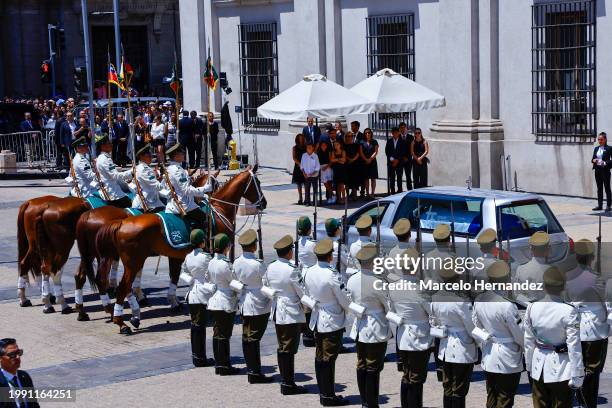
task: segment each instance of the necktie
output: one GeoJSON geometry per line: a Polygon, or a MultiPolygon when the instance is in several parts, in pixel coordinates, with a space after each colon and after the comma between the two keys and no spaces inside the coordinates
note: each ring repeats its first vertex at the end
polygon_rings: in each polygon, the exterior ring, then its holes
{"type": "MultiPolygon", "coordinates": [[[[16,390],[20,390],[21,389],[17,381],[17,377],[15,374],[12,379],[8,381],[11,386],[16,390]]],[[[18,404],[18,406],[28,407],[27,401],[24,399],[16,398],[15,400],[18,404]]]]}

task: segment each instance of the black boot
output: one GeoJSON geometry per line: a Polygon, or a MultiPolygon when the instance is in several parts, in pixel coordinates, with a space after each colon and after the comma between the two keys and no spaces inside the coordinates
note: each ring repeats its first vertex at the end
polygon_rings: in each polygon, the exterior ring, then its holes
{"type": "Polygon", "coordinates": [[[410,406],[416,408],[422,408],[423,406],[423,384],[412,384],[411,387],[411,395],[412,397],[410,406]]]}
{"type": "Polygon", "coordinates": [[[356,371],[357,377],[357,381],[362,407],[367,407],[366,392],[366,376],[367,374],[365,369],[357,369],[356,371]]]}
{"type": "Polygon", "coordinates": [[[333,361],[326,362],[320,362],[320,378],[322,389],[320,386],[320,402],[322,406],[341,406],[348,405],[349,401],[339,395],[335,395],[335,390],[334,373],[335,365],[333,361]]]}
{"type": "Polygon", "coordinates": [[[209,366],[214,365],[214,360],[206,358],[205,332],[205,328],[198,326],[191,325],[191,341],[192,359],[194,367],[205,367],[209,366]]]}
{"type": "Polygon", "coordinates": [[[219,374],[219,368],[221,364],[221,357],[219,351],[219,340],[213,337],[212,341],[213,351],[213,355],[215,367],[215,374],[219,374]]]}
{"type": "Polygon", "coordinates": [[[412,408],[411,401],[411,385],[403,381],[401,381],[400,399],[401,401],[401,408],[412,408]]]}
{"type": "Polygon", "coordinates": [[[219,359],[215,358],[215,372],[222,376],[234,375],[239,374],[239,369],[231,366],[230,359],[230,346],[229,339],[218,339],[218,349],[219,359]]]}
{"type": "Polygon", "coordinates": [[[578,400],[587,408],[596,408],[597,404],[597,397],[599,386],[599,373],[592,373],[585,376],[584,382],[581,388],[582,393],[578,393],[578,400]]]}
{"type": "Polygon", "coordinates": [[[448,396],[444,395],[443,398],[443,408],[453,408],[453,397],[448,396]]]}
{"type": "Polygon", "coordinates": [[[304,394],[308,392],[304,387],[296,385],[294,381],[294,355],[289,353],[277,353],[278,359],[279,369],[281,377],[281,395],[289,395],[304,394]]]}
{"type": "Polygon", "coordinates": [[[379,408],[379,397],[380,375],[380,371],[367,371],[365,384],[366,388],[366,404],[368,408],[379,408]]]}
{"type": "Polygon", "coordinates": [[[246,362],[247,368],[248,381],[250,384],[261,383],[269,383],[273,381],[273,377],[267,377],[261,373],[260,344],[258,341],[252,342],[244,342],[243,340],[242,344],[244,357],[246,362]]]}
{"type": "Polygon", "coordinates": [[[452,408],[465,408],[465,397],[454,396],[449,398],[453,399],[452,400],[452,408]]]}

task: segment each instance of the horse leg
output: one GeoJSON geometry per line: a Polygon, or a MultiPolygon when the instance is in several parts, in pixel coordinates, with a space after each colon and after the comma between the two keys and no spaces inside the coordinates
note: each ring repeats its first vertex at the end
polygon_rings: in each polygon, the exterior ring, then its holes
{"type": "Polygon", "coordinates": [[[149,305],[148,300],[141,288],[142,268],[136,276],[132,285],[132,292],[136,297],[136,299],[140,307],[148,307],[149,305]]]}
{"type": "Polygon", "coordinates": [[[169,269],[170,281],[168,291],[168,301],[170,305],[171,309],[170,308],[171,313],[179,313],[182,308],[182,304],[178,300],[176,296],[176,291],[179,278],[180,274],[180,270],[182,262],[180,259],[168,258],[169,264],[169,269]]]}
{"type": "Polygon", "coordinates": [[[129,254],[122,254],[121,258],[124,266],[124,272],[121,280],[117,288],[116,299],[113,316],[113,322],[120,326],[120,334],[131,334],[132,332],[130,328],[123,322],[123,304],[126,299],[130,302],[130,306],[138,310],[138,320],[131,320],[132,324],[139,326],[139,307],[136,308],[138,302],[134,299],[130,301],[131,293],[131,286],[139,270],[143,269],[144,263],[146,258],[138,258],[131,253],[129,254]]]}
{"type": "Polygon", "coordinates": [[[117,287],[117,278],[119,266],[119,259],[113,259],[111,265],[110,274],[109,278],[108,293],[111,298],[115,296],[115,292],[117,287]]]}
{"type": "Polygon", "coordinates": [[[44,306],[43,313],[47,314],[54,313],[55,310],[51,303],[50,298],[50,291],[49,274],[43,274],[41,285],[41,294],[42,302],[44,306]]]}
{"type": "Polygon", "coordinates": [[[98,288],[99,293],[99,297],[105,312],[110,315],[112,321],[113,311],[113,307],[111,306],[110,297],[108,293],[109,286],[108,281],[108,272],[111,267],[111,260],[107,258],[98,259],[98,263],[95,281],[98,288]]]}
{"type": "Polygon", "coordinates": [[[23,276],[19,276],[17,285],[18,291],[17,290],[18,294],[19,303],[21,307],[27,307],[32,306],[32,304],[30,300],[26,298],[26,287],[28,282],[27,279],[27,275],[23,276]]]}
{"type": "Polygon", "coordinates": [[[57,301],[61,306],[61,314],[69,314],[73,312],[72,308],[66,301],[63,293],[63,289],[61,281],[61,277],[63,273],[63,266],[54,274],[52,279],[53,281],[53,290],[57,301]]]}
{"type": "Polygon", "coordinates": [[[74,278],[75,278],[75,289],[74,293],[75,303],[75,310],[78,312],[77,321],[89,321],[90,319],[87,313],[84,312],[83,303],[83,289],[86,279],[84,260],[81,260],[77,273],[74,278]]]}

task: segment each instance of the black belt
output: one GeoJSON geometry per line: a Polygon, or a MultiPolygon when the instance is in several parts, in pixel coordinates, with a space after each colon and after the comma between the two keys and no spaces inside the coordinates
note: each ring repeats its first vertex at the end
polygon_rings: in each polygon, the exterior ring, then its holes
{"type": "Polygon", "coordinates": [[[568,348],[567,344],[554,345],[540,342],[536,340],[536,347],[540,349],[547,350],[552,350],[556,352],[557,353],[566,353],[568,352],[568,348]]]}

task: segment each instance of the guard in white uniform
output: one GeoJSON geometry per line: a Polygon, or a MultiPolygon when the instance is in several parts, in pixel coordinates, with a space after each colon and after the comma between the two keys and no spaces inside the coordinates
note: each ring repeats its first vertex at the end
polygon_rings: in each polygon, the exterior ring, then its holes
{"type": "Polygon", "coordinates": [[[605,299],[605,285],[603,281],[591,268],[595,252],[594,244],[590,240],[582,239],[574,244],[577,267],[566,273],[566,297],[577,309],[580,315],[580,336],[585,373],[585,377],[582,389],[583,403],[587,408],[596,407],[599,387],[599,378],[605,363],[608,345],[608,337],[610,329],[607,319],[608,314],[605,299]]]}
{"type": "Polygon", "coordinates": [[[89,145],[86,138],[83,136],[73,142],[72,147],[77,151],[72,159],[72,167],[70,175],[67,179],[73,187],[71,190],[70,195],[74,197],[87,198],[93,194],[92,183],[95,183],[95,175],[91,167],[91,163],[88,157],[89,149],[89,145]]]}
{"type": "Polygon", "coordinates": [[[475,267],[470,270],[472,281],[487,281],[487,268],[498,260],[494,253],[496,249],[497,235],[495,229],[487,228],[479,234],[476,240],[480,250],[480,254],[477,255],[482,259],[483,268],[475,267]]]}
{"type": "MultiPolygon", "coordinates": [[[[516,282],[527,282],[542,283],[544,271],[551,266],[548,257],[550,254],[550,236],[545,232],[539,231],[530,236],[529,243],[533,257],[529,262],[519,266],[516,271],[516,282]]],[[[525,291],[518,294],[522,299],[533,303],[544,295],[540,291],[525,291]]]]}
{"type": "Polygon", "coordinates": [[[180,279],[189,285],[187,297],[191,320],[191,341],[192,359],[194,367],[204,367],[214,365],[214,360],[206,358],[206,328],[208,319],[207,312],[207,306],[208,300],[212,294],[214,286],[209,283],[208,272],[209,263],[212,257],[209,253],[204,250],[206,238],[204,232],[200,229],[194,229],[190,235],[190,240],[194,250],[187,255],[182,265],[180,279]]]}
{"type": "Polygon", "coordinates": [[[535,408],[554,407],[571,407],[573,396],[572,388],[581,388],[585,376],[580,338],[580,313],[573,305],[563,302],[562,296],[565,284],[565,277],[556,266],[551,266],[544,272],[543,279],[545,296],[541,299],[528,306],[525,317],[525,335],[524,339],[526,368],[532,380],[533,403],[535,408]]]}
{"type": "Polygon", "coordinates": [[[108,204],[121,208],[127,208],[131,206],[132,202],[120,186],[120,182],[128,183],[132,178],[132,174],[131,170],[121,172],[117,170],[116,166],[112,159],[112,151],[113,147],[112,143],[106,134],[96,139],[96,142],[101,152],[96,159],[95,163],[102,185],[107,197],[102,196],[109,199],[108,204]]]}
{"type": "MultiPolygon", "coordinates": [[[[298,219],[296,223],[298,247],[297,254],[298,266],[301,272],[302,279],[306,270],[316,264],[317,259],[314,250],[316,243],[310,236],[312,229],[312,225],[310,220],[307,216],[303,216],[298,219]]],[[[311,311],[308,307],[305,307],[305,314],[306,322],[303,327],[302,335],[303,339],[303,345],[306,347],[315,347],[314,333],[310,330],[309,326],[311,311]]]]}
{"type": "MultiPolygon", "coordinates": [[[[437,331],[436,335],[440,340],[438,356],[442,363],[444,396],[443,401],[443,408],[465,408],[465,399],[468,392],[474,365],[478,358],[476,342],[472,336],[474,325],[472,319],[472,304],[469,298],[469,294],[464,292],[441,290],[434,294],[432,298],[432,314],[434,326],[437,331]]],[[[442,283],[451,283],[460,282],[462,275],[458,274],[453,266],[443,264],[438,273],[442,283]]]]}
{"type": "MultiPolygon", "coordinates": [[[[503,408],[512,407],[514,403],[514,397],[517,391],[523,369],[523,330],[521,324],[521,319],[517,306],[509,300],[509,293],[502,291],[486,291],[476,297],[473,313],[473,321],[476,328],[472,334],[479,340],[482,351],[482,359],[481,366],[485,373],[487,396],[487,407],[494,408],[503,408]]],[[[510,268],[506,261],[498,260],[487,267],[486,272],[489,283],[511,283],[510,268]]]]}
{"type": "Polygon", "coordinates": [[[238,306],[238,298],[237,294],[229,285],[235,278],[230,260],[226,257],[230,247],[230,242],[229,237],[225,234],[221,233],[214,236],[214,258],[210,261],[208,269],[210,280],[216,286],[216,290],[208,302],[208,309],[211,315],[213,322],[213,350],[215,362],[215,373],[223,376],[228,375],[234,375],[239,373],[238,369],[231,366],[230,359],[230,341],[235,317],[238,306]]]}
{"type": "Polygon", "coordinates": [[[136,167],[136,180],[129,186],[135,194],[132,203],[132,208],[138,208],[144,211],[153,213],[163,211],[165,207],[160,198],[159,194],[162,189],[162,184],[158,178],[153,168],[151,168],[152,159],[151,148],[150,144],[147,144],[137,152],[139,163],[136,167]],[[145,200],[145,205],[143,205],[140,194],[145,200]],[[138,186],[136,184],[137,180],[138,186]]]}
{"type": "Polygon", "coordinates": [[[279,371],[281,378],[281,394],[286,395],[303,394],[308,392],[304,387],[296,385],[294,380],[295,356],[298,350],[301,330],[306,321],[303,308],[300,300],[304,293],[299,270],[291,261],[294,255],[293,246],[293,239],[290,235],[286,235],[273,245],[279,258],[269,265],[266,273],[267,287],[274,291],[272,298],[271,318],[275,323],[276,334],[278,342],[277,354],[279,371]]]}
{"type": "Polygon", "coordinates": [[[316,351],[315,356],[315,368],[320,397],[320,403],[324,406],[334,406],[347,405],[349,401],[335,394],[335,364],[342,342],[342,335],[346,320],[346,315],[350,302],[349,296],[341,287],[339,275],[330,264],[332,258],[333,244],[331,240],[325,238],[315,245],[315,254],[318,260],[317,264],[307,269],[304,275],[305,290],[310,304],[314,307],[309,324],[311,330],[315,331],[316,351]]]}
{"type": "Polygon", "coordinates": [[[184,212],[186,217],[193,219],[200,226],[205,227],[207,219],[206,215],[195,201],[195,197],[206,198],[208,193],[212,191],[212,181],[208,180],[205,186],[201,187],[195,187],[191,184],[192,180],[187,171],[182,166],[185,156],[185,152],[179,143],[168,149],[166,153],[170,160],[165,168],[168,176],[163,179],[166,183],[170,182],[171,186],[168,186],[170,192],[165,211],[169,213],[180,214],[184,212]]]}
{"type": "Polygon", "coordinates": [[[271,301],[260,291],[265,282],[265,276],[266,268],[262,260],[257,258],[255,254],[257,250],[257,231],[250,229],[240,235],[238,241],[244,253],[234,261],[234,272],[236,277],[244,286],[240,301],[240,310],[243,322],[243,328],[242,343],[243,353],[247,368],[248,382],[252,384],[257,383],[268,383],[272,381],[272,377],[267,377],[261,372],[260,341],[265,332],[270,315],[271,307],[271,301]]]}
{"type": "Polygon", "coordinates": [[[368,214],[363,215],[356,221],[355,226],[358,232],[359,236],[357,240],[351,244],[348,257],[346,273],[348,278],[359,271],[359,263],[355,257],[358,252],[365,243],[372,242],[370,235],[371,235],[372,219],[368,214]]]}
{"type": "Polygon", "coordinates": [[[350,336],[356,341],[357,355],[357,364],[356,371],[359,391],[362,403],[369,408],[375,408],[379,406],[380,373],[384,367],[384,359],[386,352],[387,342],[391,335],[389,323],[385,317],[388,310],[388,301],[387,292],[383,290],[376,290],[377,285],[381,285],[383,281],[373,274],[373,263],[378,254],[376,245],[372,242],[363,246],[355,256],[360,265],[360,271],[351,276],[347,284],[347,288],[350,294],[352,301],[350,308],[355,317],[350,336]]]}
{"type": "MultiPolygon", "coordinates": [[[[402,269],[401,278],[395,282],[395,289],[389,290],[390,306],[391,311],[399,317],[401,321],[396,321],[397,328],[396,335],[396,343],[399,349],[398,353],[401,363],[403,374],[401,382],[401,408],[423,408],[423,385],[427,378],[428,364],[433,344],[433,340],[430,334],[430,328],[429,319],[431,311],[431,298],[418,289],[412,290],[405,289],[408,284],[418,285],[420,281],[413,260],[410,268],[402,269]]],[[[420,256],[415,248],[407,248],[400,255],[416,261],[420,256]]]]}

